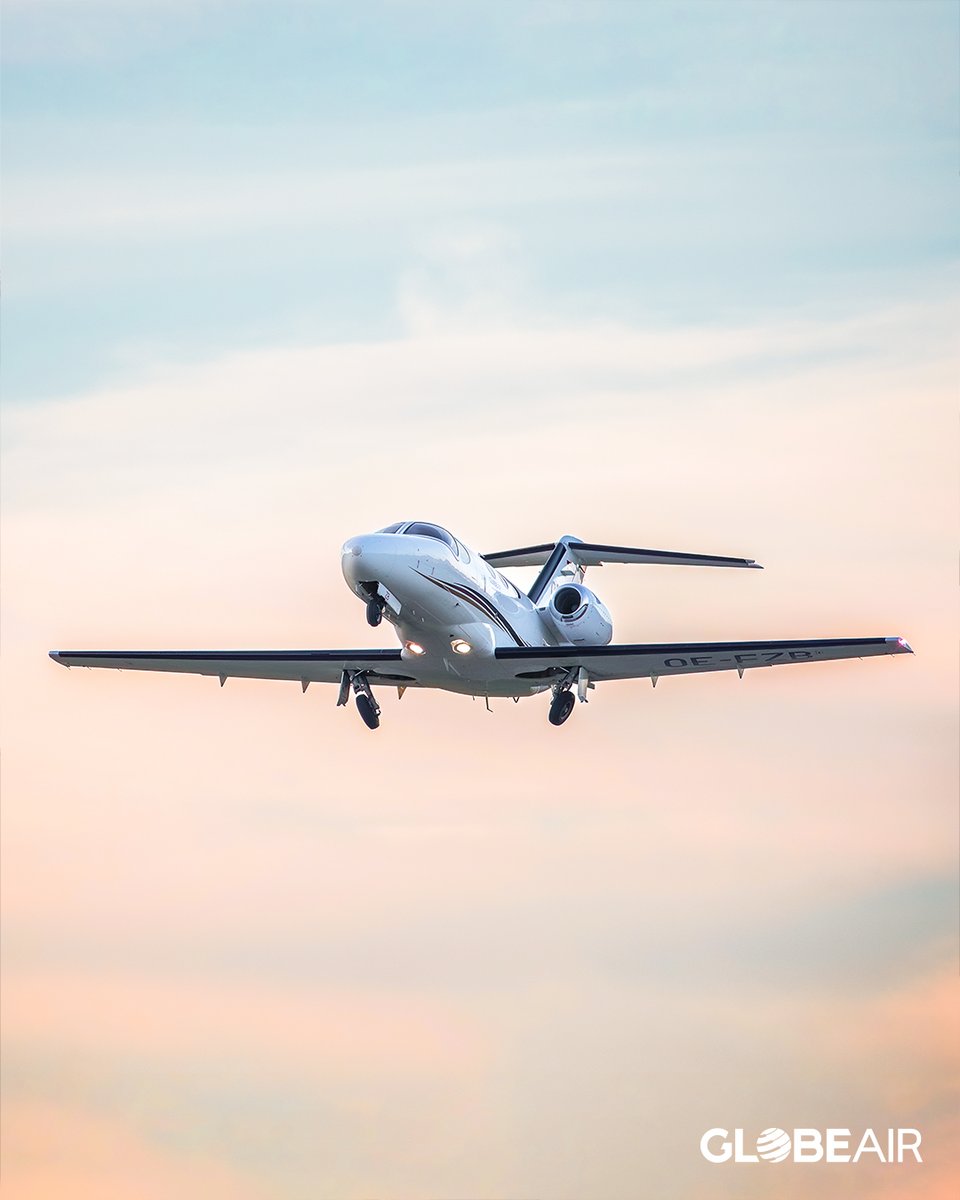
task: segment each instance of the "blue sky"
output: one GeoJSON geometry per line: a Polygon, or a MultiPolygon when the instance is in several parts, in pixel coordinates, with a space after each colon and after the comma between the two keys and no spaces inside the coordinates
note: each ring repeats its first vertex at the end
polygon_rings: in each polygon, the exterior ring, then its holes
{"type": "Polygon", "coordinates": [[[403,331],[405,287],[418,279],[445,305],[478,291],[546,318],[725,324],[784,314],[830,318],[910,295],[943,293],[955,253],[956,112],[955,7],[948,3],[538,4],[173,4],[10,0],[4,15],[5,314],[4,383],[7,402],[68,393],[160,362],[187,361],[236,347],[364,340],[403,331]]]}

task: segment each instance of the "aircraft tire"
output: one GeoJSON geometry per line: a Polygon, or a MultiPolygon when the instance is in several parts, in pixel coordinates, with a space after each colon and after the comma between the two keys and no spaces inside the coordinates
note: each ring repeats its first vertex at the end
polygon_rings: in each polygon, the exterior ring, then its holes
{"type": "Polygon", "coordinates": [[[383,607],[379,600],[370,600],[366,606],[366,616],[367,622],[370,626],[375,627],[381,623],[383,614],[383,607]]]}
{"type": "Polygon", "coordinates": [[[575,704],[575,698],[572,692],[566,691],[559,693],[551,703],[548,716],[550,723],[556,726],[562,725],[569,717],[575,704]]]}
{"type": "Polygon", "coordinates": [[[377,729],[380,724],[380,720],[379,715],[372,701],[367,695],[361,693],[356,696],[356,705],[362,719],[369,729],[377,729]]]}

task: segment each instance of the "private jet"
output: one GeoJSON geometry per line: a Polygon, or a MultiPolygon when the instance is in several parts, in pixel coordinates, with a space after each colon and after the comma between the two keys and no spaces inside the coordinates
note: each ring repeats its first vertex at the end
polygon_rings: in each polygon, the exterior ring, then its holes
{"type": "Polygon", "coordinates": [[[384,618],[394,627],[400,647],[359,650],[275,650],[171,651],[155,650],[51,651],[49,656],[62,665],[198,674],[219,677],[221,686],[231,677],[300,681],[304,693],[313,681],[339,685],[337,707],[345,705],[353,692],[361,718],[370,729],[379,727],[381,710],[373,689],[394,686],[400,698],[408,688],[435,688],[489,699],[550,693],[549,722],[559,727],[598,682],[649,677],[654,687],[660,677],[729,670],[743,673],[753,668],[913,652],[903,637],[832,638],[807,640],[614,644],[612,619],[604,603],[583,583],[586,569],[607,564],[650,564],[761,569],[755,560],[590,543],[567,534],[553,542],[485,554],[476,554],[439,524],[408,520],[346,541],[340,558],[346,583],[365,606],[367,624],[377,627],[384,618]],[[525,593],[501,572],[521,567],[541,569],[525,593]]]}

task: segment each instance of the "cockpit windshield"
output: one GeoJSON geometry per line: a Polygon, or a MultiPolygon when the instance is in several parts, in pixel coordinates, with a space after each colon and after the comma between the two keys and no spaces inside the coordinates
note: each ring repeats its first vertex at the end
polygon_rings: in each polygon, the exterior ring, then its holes
{"type": "Polygon", "coordinates": [[[408,535],[416,535],[434,538],[440,540],[456,553],[456,546],[454,537],[441,527],[425,522],[411,522],[402,531],[408,535]]]}
{"type": "Polygon", "coordinates": [[[440,541],[447,545],[459,557],[463,557],[468,561],[469,557],[461,546],[458,550],[457,540],[443,528],[431,523],[402,521],[391,524],[377,532],[384,534],[406,534],[430,537],[440,541]]]}

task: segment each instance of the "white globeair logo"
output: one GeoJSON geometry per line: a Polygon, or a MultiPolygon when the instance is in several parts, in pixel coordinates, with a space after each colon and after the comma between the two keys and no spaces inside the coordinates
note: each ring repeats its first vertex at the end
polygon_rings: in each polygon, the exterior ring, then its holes
{"type": "Polygon", "coordinates": [[[768,1161],[779,1162],[787,1158],[791,1149],[791,1138],[784,1130],[775,1127],[764,1130],[757,1140],[757,1152],[760,1158],[768,1161]]]}
{"type": "Polygon", "coordinates": [[[858,1135],[847,1127],[815,1128],[794,1128],[790,1133],[778,1127],[764,1128],[754,1143],[741,1126],[732,1130],[716,1127],[706,1131],[700,1139],[700,1152],[707,1161],[718,1164],[727,1162],[740,1163],[779,1162],[810,1163],[820,1162],[856,1164],[864,1159],[885,1163],[923,1162],[920,1150],[922,1135],[918,1129],[905,1127],[876,1130],[868,1128],[858,1135]],[[755,1145],[755,1153],[749,1148],[755,1145]]]}

